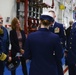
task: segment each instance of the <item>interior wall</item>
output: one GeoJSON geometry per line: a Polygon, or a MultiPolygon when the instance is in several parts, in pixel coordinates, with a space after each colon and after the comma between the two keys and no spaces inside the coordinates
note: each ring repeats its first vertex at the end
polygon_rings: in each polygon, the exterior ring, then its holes
{"type": "Polygon", "coordinates": [[[4,22],[3,20],[3,25],[7,25],[11,23],[12,18],[16,16],[16,0],[0,0],[0,14],[3,18],[4,22]]]}
{"type": "MultiPolygon", "coordinates": [[[[16,0],[0,0],[0,15],[4,16],[3,17],[4,23],[3,21],[4,25],[7,25],[11,23],[12,18],[16,16],[16,0]],[[7,21],[7,22],[6,23],[6,21],[7,21]]],[[[54,11],[55,9],[56,17],[57,15],[56,20],[57,21],[67,25],[68,27],[68,21],[69,23],[70,19],[72,19],[72,12],[66,12],[70,9],[67,8],[64,13],[64,10],[60,10],[59,8],[59,4],[58,0],[54,0],[55,3],[53,4],[55,5],[53,9],[54,11]],[[60,11],[61,11],[61,12],[60,13],[60,11]]],[[[51,6],[52,2],[52,0],[44,0],[42,1],[51,6]]],[[[44,7],[43,12],[51,10],[51,8],[45,8],[44,7]]],[[[68,7],[68,6],[67,5],[67,7],[68,7]]]]}
{"type": "MultiPolygon", "coordinates": [[[[59,4],[57,0],[54,0],[54,8],[53,9],[51,8],[45,8],[44,7],[43,12],[51,10],[54,10],[56,15],[56,16],[55,20],[62,23],[62,12],[59,8],[59,4]]],[[[52,4],[52,0],[44,0],[42,1],[51,6],[52,4]]]]}
{"type": "MultiPolygon", "coordinates": [[[[60,10],[59,8],[60,0],[54,0],[54,8],[52,10],[54,10],[56,14],[56,21],[57,21],[64,24],[66,27],[66,29],[69,25],[69,21],[73,19],[73,14],[72,13],[74,12],[70,11],[69,12],[69,7],[67,3],[66,8],[65,10],[60,10]]],[[[52,0],[44,0],[42,1],[50,5],[52,4],[52,0]]],[[[51,10],[51,9],[52,8],[47,8],[49,9],[45,8],[44,7],[43,12],[51,10]]],[[[65,4],[65,0],[61,1],[61,4],[62,2],[65,6],[64,2],[65,4]]]]}

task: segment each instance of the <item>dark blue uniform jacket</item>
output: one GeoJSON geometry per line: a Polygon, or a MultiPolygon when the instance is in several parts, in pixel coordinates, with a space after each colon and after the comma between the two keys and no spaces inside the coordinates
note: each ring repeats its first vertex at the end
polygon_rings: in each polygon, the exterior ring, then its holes
{"type": "Polygon", "coordinates": [[[58,75],[57,67],[56,62],[55,58],[56,59],[59,61],[61,61],[61,59],[63,56],[62,52],[62,48],[60,44],[60,41],[59,36],[49,31],[48,29],[44,28],[40,28],[39,30],[35,32],[28,35],[26,42],[26,55],[25,55],[27,59],[31,54],[31,58],[30,71],[30,75],[58,75]],[[55,52],[55,56],[54,54],[55,52]]]}
{"type": "Polygon", "coordinates": [[[60,41],[63,47],[65,47],[65,38],[64,31],[63,24],[62,24],[55,22],[54,26],[53,27],[49,27],[49,30],[54,33],[58,35],[60,37],[60,41]]]}
{"type": "Polygon", "coordinates": [[[4,53],[8,54],[9,48],[9,39],[7,29],[2,26],[1,28],[2,28],[4,33],[2,34],[4,35],[0,35],[0,53],[4,52],[4,53]]]}
{"type": "Polygon", "coordinates": [[[70,33],[70,35],[67,40],[68,41],[67,44],[67,48],[68,52],[67,59],[69,64],[76,64],[76,21],[73,25],[72,29],[70,33]]]}

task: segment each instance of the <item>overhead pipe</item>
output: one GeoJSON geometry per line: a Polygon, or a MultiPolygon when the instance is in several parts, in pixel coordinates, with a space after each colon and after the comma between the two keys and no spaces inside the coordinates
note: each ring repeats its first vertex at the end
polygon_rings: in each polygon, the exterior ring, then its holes
{"type": "Polygon", "coordinates": [[[54,6],[54,0],[52,0],[52,4],[51,7],[53,10],[54,6]]]}
{"type": "Polygon", "coordinates": [[[24,30],[27,35],[28,33],[28,27],[27,29],[28,21],[28,0],[25,0],[24,3],[24,30]]]}

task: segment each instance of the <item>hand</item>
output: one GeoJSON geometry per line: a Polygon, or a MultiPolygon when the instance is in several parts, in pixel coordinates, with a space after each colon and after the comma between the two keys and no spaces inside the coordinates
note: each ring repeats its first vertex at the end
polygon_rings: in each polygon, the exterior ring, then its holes
{"type": "Polygon", "coordinates": [[[8,58],[9,63],[12,59],[12,57],[8,57],[8,58]]]}
{"type": "Polygon", "coordinates": [[[22,49],[20,49],[20,53],[23,54],[24,54],[24,50],[22,49]]]}
{"type": "Polygon", "coordinates": [[[66,50],[65,49],[64,56],[67,57],[68,51],[66,50]]]}

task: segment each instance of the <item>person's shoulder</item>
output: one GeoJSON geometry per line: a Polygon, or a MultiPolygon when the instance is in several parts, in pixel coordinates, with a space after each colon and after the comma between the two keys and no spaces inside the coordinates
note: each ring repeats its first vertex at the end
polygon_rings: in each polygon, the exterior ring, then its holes
{"type": "Polygon", "coordinates": [[[76,22],[74,22],[72,26],[72,32],[76,32],[76,22]]]}
{"type": "Polygon", "coordinates": [[[2,26],[3,29],[6,30],[7,30],[6,27],[2,26]]]}
{"type": "Polygon", "coordinates": [[[57,34],[51,33],[50,35],[52,36],[50,36],[53,41],[56,42],[60,40],[59,36],[57,34]]]}
{"type": "Polygon", "coordinates": [[[37,30],[36,32],[32,32],[28,35],[30,36],[33,36],[37,34],[37,30]]]}
{"type": "Polygon", "coordinates": [[[26,32],[23,30],[19,30],[24,33],[26,32]]]}
{"type": "Polygon", "coordinates": [[[50,35],[54,38],[58,38],[60,37],[56,34],[52,32],[51,33],[50,35]]]}
{"type": "Polygon", "coordinates": [[[13,30],[10,30],[10,33],[15,33],[17,31],[13,30]]]}
{"type": "Polygon", "coordinates": [[[76,26],[76,22],[75,23],[74,21],[73,26],[76,26]]]}
{"type": "Polygon", "coordinates": [[[26,32],[24,30],[20,30],[23,35],[26,35],[26,32]]]}
{"type": "Polygon", "coordinates": [[[28,37],[32,37],[31,38],[33,37],[34,38],[39,36],[42,32],[38,30],[37,31],[29,33],[28,37]]]}
{"type": "Polygon", "coordinates": [[[10,32],[13,32],[15,30],[10,30],[10,32]]]}
{"type": "Polygon", "coordinates": [[[31,39],[36,37],[37,33],[38,32],[32,32],[27,35],[27,39],[31,39]]]}
{"type": "Polygon", "coordinates": [[[58,22],[54,22],[59,26],[63,26],[63,24],[58,22]]]}

